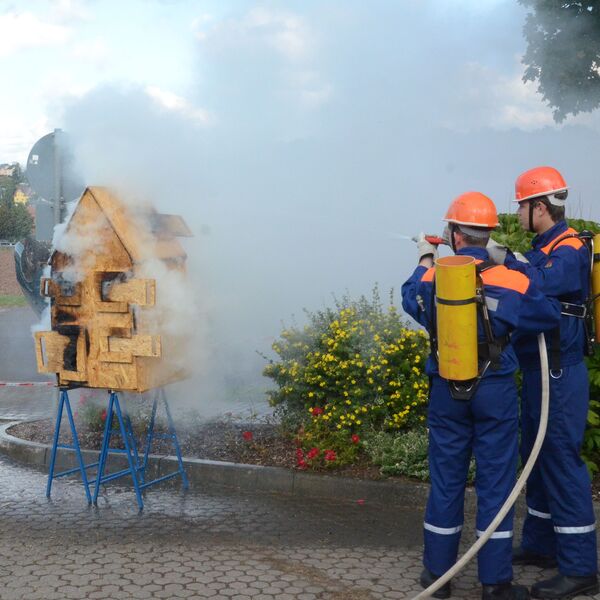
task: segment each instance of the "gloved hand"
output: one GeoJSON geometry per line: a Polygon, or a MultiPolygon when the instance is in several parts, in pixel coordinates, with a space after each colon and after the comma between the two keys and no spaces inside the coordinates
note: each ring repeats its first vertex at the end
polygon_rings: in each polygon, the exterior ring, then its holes
{"type": "Polygon", "coordinates": [[[508,252],[508,248],[497,243],[490,236],[490,238],[487,244],[486,249],[488,252],[490,260],[494,263],[498,265],[503,265],[506,258],[508,252]]]}
{"type": "Polygon", "coordinates": [[[437,259],[438,255],[437,246],[427,241],[423,232],[420,232],[416,239],[417,246],[418,260],[420,261],[425,257],[430,256],[433,260],[437,259]]]}

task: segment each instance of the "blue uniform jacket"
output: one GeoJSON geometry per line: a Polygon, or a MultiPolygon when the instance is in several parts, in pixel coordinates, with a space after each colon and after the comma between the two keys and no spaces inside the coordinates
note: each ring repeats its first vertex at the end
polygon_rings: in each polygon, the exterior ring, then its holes
{"type": "MultiPolygon", "coordinates": [[[[482,277],[493,332],[496,337],[506,336],[517,329],[532,335],[555,328],[560,321],[560,302],[545,297],[526,276],[499,265],[483,271],[482,277]]],[[[434,292],[433,278],[435,267],[428,269],[419,265],[402,287],[402,304],[404,311],[429,330],[435,317],[432,299],[434,292]],[[422,299],[419,303],[418,297],[422,299]]],[[[517,360],[511,343],[501,353],[501,369],[494,371],[489,368],[483,377],[508,375],[514,373],[517,367],[517,360]]],[[[489,257],[486,249],[477,247],[469,247],[459,250],[457,254],[470,256],[480,261],[487,261],[489,257]]],[[[438,367],[437,362],[431,354],[426,365],[427,375],[438,375],[438,367]]],[[[485,336],[481,319],[478,317],[478,341],[485,342],[485,336]]]]}
{"type": "MultiPolygon", "coordinates": [[[[560,221],[547,231],[532,240],[532,249],[524,253],[530,264],[518,261],[510,252],[506,257],[505,266],[523,273],[528,276],[538,289],[546,295],[559,301],[577,304],[583,304],[588,296],[590,283],[590,259],[588,247],[577,238],[568,238],[558,243],[550,253],[551,247],[557,239],[574,230],[569,228],[565,221],[560,221]]],[[[570,366],[582,362],[585,346],[585,333],[583,320],[572,316],[562,315],[560,321],[560,366],[570,366]]],[[[536,338],[524,331],[518,331],[512,339],[521,367],[528,369],[539,369],[539,357],[536,338]]],[[[549,347],[552,339],[547,335],[547,343],[549,347]]]]}

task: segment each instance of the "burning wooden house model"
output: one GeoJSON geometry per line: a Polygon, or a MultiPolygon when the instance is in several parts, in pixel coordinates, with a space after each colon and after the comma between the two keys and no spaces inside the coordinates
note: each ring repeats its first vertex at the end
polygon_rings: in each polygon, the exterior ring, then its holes
{"type": "MultiPolygon", "coordinates": [[[[182,378],[186,374],[171,361],[165,360],[174,341],[162,334],[156,306],[157,290],[156,272],[182,278],[185,268],[186,255],[176,237],[192,235],[181,216],[160,214],[150,208],[132,211],[112,193],[101,187],[89,187],[83,194],[49,260],[50,276],[41,280],[41,294],[50,298],[51,331],[35,332],[36,357],[39,372],[56,373],[58,386],[77,386],[142,392],[182,378]]],[[[164,312],[178,307],[162,307],[164,312]]]]}

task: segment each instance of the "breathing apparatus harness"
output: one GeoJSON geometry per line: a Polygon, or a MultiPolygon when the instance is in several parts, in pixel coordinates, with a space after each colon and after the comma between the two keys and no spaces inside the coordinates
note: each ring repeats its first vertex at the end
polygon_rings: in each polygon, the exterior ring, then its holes
{"type": "MultiPolygon", "coordinates": [[[[549,257],[556,246],[568,239],[579,239],[586,247],[590,255],[590,284],[588,288],[588,295],[582,303],[572,303],[560,301],[561,307],[561,314],[575,318],[582,319],[585,333],[585,353],[588,357],[593,353],[596,340],[594,330],[593,306],[600,293],[594,294],[592,290],[592,276],[594,261],[600,260],[600,255],[596,255],[594,249],[594,235],[591,231],[585,230],[580,232],[570,232],[560,236],[553,241],[545,254],[549,257]]],[[[562,375],[560,355],[561,354],[560,325],[548,333],[550,337],[549,358],[550,376],[555,379],[559,379],[562,375]]]]}
{"type": "Polygon", "coordinates": [[[476,377],[466,381],[448,381],[451,395],[455,400],[470,401],[477,389],[482,378],[490,367],[494,371],[501,369],[501,354],[509,342],[509,335],[498,337],[494,335],[489,314],[483,281],[481,275],[484,272],[497,266],[493,261],[483,261],[475,264],[476,274],[476,293],[474,297],[465,300],[457,301],[443,300],[436,296],[435,276],[433,280],[433,288],[431,296],[430,316],[428,332],[430,337],[431,350],[435,361],[439,363],[439,357],[436,320],[434,319],[436,302],[456,305],[476,302],[478,316],[483,326],[485,341],[479,342],[477,347],[479,369],[476,377]]]}

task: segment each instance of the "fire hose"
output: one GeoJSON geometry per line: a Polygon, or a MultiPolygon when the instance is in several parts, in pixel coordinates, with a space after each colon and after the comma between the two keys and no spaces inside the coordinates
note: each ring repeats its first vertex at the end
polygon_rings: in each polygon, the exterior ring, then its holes
{"type": "Polygon", "coordinates": [[[429,597],[456,575],[477,553],[492,535],[503,520],[516,501],[527,480],[539,454],[545,436],[548,418],[549,406],[549,371],[546,345],[544,335],[538,334],[538,346],[540,358],[542,391],[541,396],[541,408],[540,423],[534,444],[527,462],[511,493],[493,520],[484,532],[465,554],[445,573],[432,584],[412,599],[416,600],[429,597]]]}

